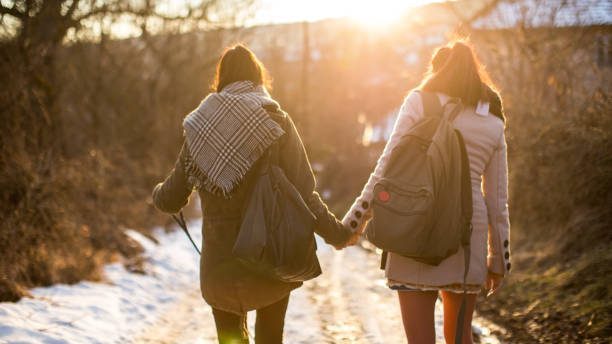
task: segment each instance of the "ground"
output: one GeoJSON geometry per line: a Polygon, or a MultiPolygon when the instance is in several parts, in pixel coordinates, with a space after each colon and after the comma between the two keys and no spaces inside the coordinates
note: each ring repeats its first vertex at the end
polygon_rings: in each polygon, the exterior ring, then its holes
{"type": "MultiPolygon", "coordinates": [[[[84,282],[71,286],[64,285],[33,289],[33,298],[14,303],[0,303],[0,343],[216,343],[214,323],[210,309],[201,298],[199,292],[197,255],[181,232],[166,233],[157,231],[158,245],[135,232],[129,233],[145,246],[147,256],[146,275],[129,273],[119,264],[114,264],[105,269],[109,280],[105,283],[84,282]]],[[[324,274],[292,293],[286,319],[285,343],[405,343],[396,295],[386,287],[383,272],[378,269],[378,256],[360,247],[353,247],[337,252],[321,242],[318,253],[324,274]]],[[[477,318],[475,328],[481,343],[500,343],[489,332],[490,324],[477,318]]],[[[441,308],[439,304],[436,314],[437,342],[443,343],[441,308]]],[[[189,225],[194,235],[200,224],[196,221],[189,225]]],[[[249,323],[252,328],[254,314],[250,314],[249,323]]]]}

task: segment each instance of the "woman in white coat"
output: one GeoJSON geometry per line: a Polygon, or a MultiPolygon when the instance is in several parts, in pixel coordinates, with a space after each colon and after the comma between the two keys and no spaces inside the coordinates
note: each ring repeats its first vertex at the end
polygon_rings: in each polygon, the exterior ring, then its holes
{"type": "MultiPolygon", "coordinates": [[[[439,49],[432,60],[432,67],[418,88],[410,93],[404,101],[390,138],[374,170],[362,192],[343,219],[343,224],[353,229],[356,235],[362,233],[371,214],[371,203],[374,185],[380,180],[391,152],[400,139],[424,114],[420,92],[435,92],[443,105],[452,97],[460,98],[466,108],[455,118],[454,125],[463,135],[469,159],[472,189],[473,207],[470,265],[467,281],[467,310],[463,327],[463,343],[471,344],[471,321],[477,295],[483,287],[490,293],[495,292],[501,284],[504,276],[510,269],[509,234],[509,218],[507,202],[507,166],[504,118],[501,109],[501,101],[493,89],[488,76],[477,59],[471,47],[466,42],[455,42],[439,49]]],[[[463,248],[434,267],[390,252],[384,266],[389,287],[398,292],[404,327],[410,344],[435,343],[434,308],[438,293],[441,293],[444,307],[444,333],[447,343],[454,343],[457,317],[462,298],[462,288],[464,265],[463,248]]]]}

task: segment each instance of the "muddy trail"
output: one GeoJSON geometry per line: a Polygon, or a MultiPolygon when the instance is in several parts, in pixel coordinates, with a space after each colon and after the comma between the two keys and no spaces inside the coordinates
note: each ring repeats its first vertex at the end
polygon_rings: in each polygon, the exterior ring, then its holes
{"type": "MultiPolygon", "coordinates": [[[[376,255],[359,247],[353,247],[340,251],[333,251],[322,243],[319,250],[319,255],[324,273],[319,278],[308,282],[292,294],[287,314],[285,329],[285,343],[405,343],[405,341],[396,294],[392,292],[386,287],[383,272],[378,269],[378,261],[376,255]]],[[[138,343],[217,343],[214,322],[210,309],[201,298],[197,284],[179,302],[169,308],[148,331],[134,341],[138,343]]],[[[478,343],[499,343],[498,339],[491,334],[491,325],[478,317],[475,321],[474,331],[478,343]]],[[[436,327],[437,343],[444,343],[442,327],[442,312],[441,305],[438,301],[436,312],[436,327]]],[[[253,335],[254,314],[250,314],[249,321],[250,334],[253,335]]]]}

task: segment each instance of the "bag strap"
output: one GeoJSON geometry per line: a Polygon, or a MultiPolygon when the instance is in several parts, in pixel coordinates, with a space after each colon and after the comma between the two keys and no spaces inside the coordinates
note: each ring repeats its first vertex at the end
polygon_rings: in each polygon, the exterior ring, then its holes
{"type": "Polygon", "coordinates": [[[443,117],[452,122],[463,109],[461,100],[458,98],[450,98],[446,103],[442,104],[437,94],[432,92],[419,91],[418,91],[421,95],[423,106],[424,116],[435,117],[443,117]],[[447,112],[447,108],[452,105],[452,109],[447,112]]]}
{"type": "Polygon", "coordinates": [[[268,162],[270,165],[274,165],[278,166],[280,163],[280,139],[278,139],[270,145],[267,152],[268,156],[268,162]]]}
{"type": "Polygon", "coordinates": [[[469,269],[470,262],[470,246],[464,246],[464,265],[465,263],[463,282],[463,292],[461,304],[460,309],[457,316],[455,336],[455,344],[463,344],[463,337],[464,333],[463,328],[464,328],[463,324],[465,320],[466,311],[467,295],[466,282],[469,269]]]}
{"type": "Polygon", "coordinates": [[[466,285],[467,283],[467,276],[469,271],[471,250],[470,242],[472,230],[472,222],[473,209],[471,183],[469,164],[469,160],[463,136],[459,130],[455,129],[460,146],[461,156],[461,194],[462,216],[462,221],[463,235],[461,239],[464,255],[463,293],[461,305],[457,317],[455,339],[455,344],[461,344],[463,339],[463,324],[465,320],[467,291],[466,285]]]}
{"type": "Polygon", "coordinates": [[[388,251],[383,251],[381,255],[381,259],[380,268],[381,270],[385,270],[386,269],[386,265],[388,258],[388,251]]]}
{"type": "Polygon", "coordinates": [[[172,214],[172,218],[176,221],[185,233],[193,245],[198,254],[201,255],[201,253],[192,237],[191,236],[188,230],[186,222],[184,218],[183,213],[184,212],[180,211],[177,216],[176,214],[172,214]]]}
{"type": "Polygon", "coordinates": [[[452,98],[448,100],[448,101],[444,106],[444,111],[443,115],[445,119],[451,123],[452,123],[461,112],[463,110],[463,106],[461,100],[458,98],[452,98]],[[445,110],[450,106],[453,108],[449,111],[445,110]]]}
{"type": "Polygon", "coordinates": [[[418,91],[421,95],[423,106],[424,116],[431,116],[429,117],[441,116],[443,113],[443,108],[438,97],[435,93],[428,92],[422,91],[418,91]]]}
{"type": "Polygon", "coordinates": [[[469,159],[464,139],[462,133],[457,129],[455,129],[459,143],[461,155],[461,196],[462,218],[464,229],[464,236],[462,239],[462,244],[466,245],[470,244],[471,229],[472,225],[473,205],[469,159]]]}

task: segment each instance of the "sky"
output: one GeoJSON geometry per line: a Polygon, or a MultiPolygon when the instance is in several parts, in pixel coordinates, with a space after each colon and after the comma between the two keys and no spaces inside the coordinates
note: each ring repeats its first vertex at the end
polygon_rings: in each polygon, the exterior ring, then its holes
{"type": "MultiPolygon", "coordinates": [[[[442,0],[255,0],[255,5],[252,17],[246,20],[245,25],[250,26],[269,24],[308,21],[314,21],[331,18],[350,18],[373,29],[383,29],[398,20],[412,7],[442,0]]],[[[137,36],[140,32],[140,28],[129,18],[120,18],[111,25],[111,36],[118,38],[124,38],[132,36],[137,36]]],[[[201,0],[167,0],[160,2],[160,9],[171,13],[184,10],[187,3],[196,4],[201,3],[201,0]]],[[[97,23],[92,23],[92,29],[96,32],[97,23]]]]}
{"type": "Polygon", "coordinates": [[[412,7],[432,2],[435,0],[321,0],[259,0],[257,10],[253,19],[253,23],[260,24],[302,21],[312,21],[329,18],[349,17],[368,25],[378,26],[386,24],[398,18],[407,10],[412,7]]]}

